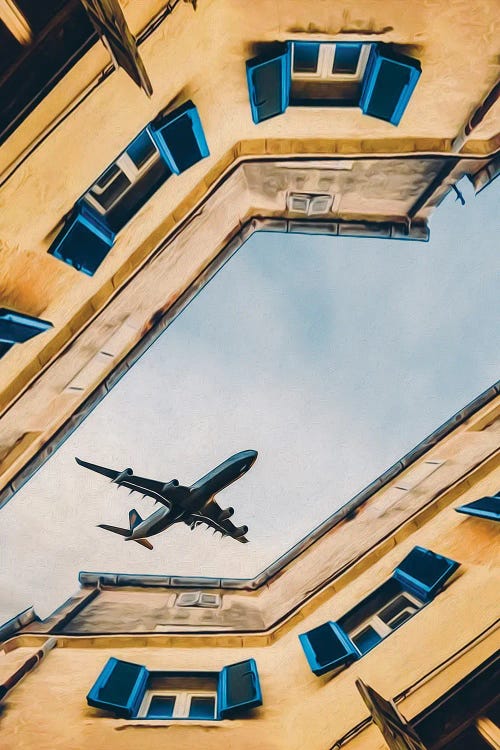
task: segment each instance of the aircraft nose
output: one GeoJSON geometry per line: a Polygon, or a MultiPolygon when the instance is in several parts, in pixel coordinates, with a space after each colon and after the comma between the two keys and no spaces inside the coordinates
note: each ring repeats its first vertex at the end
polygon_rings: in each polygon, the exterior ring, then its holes
{"type": "Polygon", "coordinates": [[[255,450],[247,450],[240,453],[240,459],[241,461],[245,462],[245,468],[249,468],[255,461],[259,453],[255,450]]]}

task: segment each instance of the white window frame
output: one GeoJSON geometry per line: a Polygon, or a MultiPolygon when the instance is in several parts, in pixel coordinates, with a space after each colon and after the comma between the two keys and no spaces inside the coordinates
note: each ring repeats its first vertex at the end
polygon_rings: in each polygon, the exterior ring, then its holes
{"type": "Polygon", "coordinates": [[[196,592],[183,592],[177,595],[177,598],[174,606],[183,608],[186,607],[214,608],[219,608],[221,604],[221,599],[219,594],[198,591],[196,592]]]}
{"type": "Polygon", "coordinates": [[[104,187],[98,186],[97,181],[89,188],[84,197],[87,202],[102,215],[106,215],[123,197],[134,185],[142,175],[148,171],[154,163],[155,163],[161,158],[158,150],[150,135],[148,134],[149,139],[154,147],[155,151],[151,156],[141,167],[137,167],[126,151],[119,156],[108,168],[115,165],[121,171],[109,178],[104,187]],[[130,182],[106,209],[99,201],[98,196],[106,191],[113,182],[120,177],[120,173],[125,175],[130,182]]]}
{"type": "Polygon", "coordinates": [[[348,81],[353,82],[362,80],[368,59],[371,47],[371,43],[359,42],[353,41],[352,44],[360,44],[361,48],[356,71],[353,73],[332,73],[337,43],[319,43],[318,65],[316,71],[312,72],[294,72],[295,43],[301,43],[300,39],[292,42],[291,75],[292,80],[304,80],[327,81],[335,82],[338,81],[348,81]]]}
{"type": "MultiPolygon", "coordinates": [[[[379,613],[383,611],[387,608],[402,596],[409,600],[412,610],[411,617],[424,606],[418,599],[405,591],[399,593],[381,606],[375,614],[365,620],[354,630],[347,633],[360,654],[363,655],[361,651],[353,640],[367,628],[370,627],[383,639],[384,639],[399,627],[394,628],[387,624],[379,617],[379,613]]],[[[402,609],[395,615],[393,619],[400,616],[404,612],[410,610],[410,604],[402,609]]]]}
{"type": "Polygon", "coordinates": [[[164,719],[165,720],[176,719],[189,719],[193,721],[200,721],[201,719],[190,718],[189,713],[192,699],[200,697],[209,697],[214,699],[214,712],[213,719],[217,719],[217,695],[216,691],[192,690],[152,689],[146,691],[137,715],[138,718],[150,718],[150,720],[163,720],[157,717],[147,717],[153,698],[165,696],[175,697],[175,701],[172,716],[164,719]]]}

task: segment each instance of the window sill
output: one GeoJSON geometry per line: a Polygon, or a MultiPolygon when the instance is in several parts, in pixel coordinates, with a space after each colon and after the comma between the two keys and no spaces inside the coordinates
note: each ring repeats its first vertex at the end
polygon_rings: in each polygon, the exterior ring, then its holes
{"type": "Polygon", "coordinates": [[[233,723],[230,719],[220,720],[212,719],[214,720],[180,719],[167,719],[163,720],[159,719],[137,718],[139,719],[132,719],[114,720],[114,730],[121,731],[130,728],[138,727],[143,728],[162,728],[180,725],[199,726],[211,728],[222,726],[228,726],[233,723]]]}

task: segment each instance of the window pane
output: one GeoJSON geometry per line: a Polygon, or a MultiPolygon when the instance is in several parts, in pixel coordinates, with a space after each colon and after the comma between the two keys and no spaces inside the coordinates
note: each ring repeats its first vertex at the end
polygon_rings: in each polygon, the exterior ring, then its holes
{"type": "Polygon", "coordinates": [[[132,143],[127,149],[126,152],[131,159],[138,168],[142,166],[156,153],[156,149],[147,131],[143,131],[132,143]]]}
{"type": "Polygon", "coordinates": [[[113,204],[130,185],[130,181],[126,176],[116,165],[112,165],[95,184],[95,186],[89,191],[93,196],[105,210],[109,209],[113,204]]]}
{"type": "Polygon", "coordinates": [[[357,69],[361,48],[361,44],[341,44],[336,44],[332,73],[347,74],[355,74],[357,69]]]}
{"type": "Polygon", "coordinates": [[[319,43],[302,43],[294,42],[293,67],[293,72],[300,72],[313,73],[317,71],[319,52],[320,47],[319,43]]]}
{"type": "Polygon", "coordinates": [[[210,696],[192,696],[189,711],[189,718],[198,719],[214,719],[215,713],[215,698],[210,696]]]}
{"type": "Polygon", "coordinates": [[[355,636],[351,636],[351,639],[362,654],[367,652],[379,643],[381,642],[382,638],[370,625],[355,636]]]}
{"type": "Polygon", "coordinates": [[[148,718],[172,718],[176,699],[175,695],[170,696],[168,695],[157,695],[152,698],[147,715],[148,718]]]}
{"type": "Polygon", "coordinates": [[[417,610],[414,604],[405,596],[402,595],[398,597],[386,607],[379,612],[379,616],[385,624],[389,625],[393,628],[398,626],[394,624],[395,620],[400,618],[404,614],[404,618],[398,623],[400,624],[413,615],[417,610]]]}
{"type": "Polygon", "coordinates": [[[398,615],[387,623],[393,630],[397,628],[413,616],[414,611],[410,611],[406,610],[398,615]]]}

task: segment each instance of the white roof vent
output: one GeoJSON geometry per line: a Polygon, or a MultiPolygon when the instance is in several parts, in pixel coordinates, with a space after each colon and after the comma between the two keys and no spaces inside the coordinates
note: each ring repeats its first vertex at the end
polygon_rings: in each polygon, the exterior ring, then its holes
{"type": "Polygon", "coordinates": [[[191,607],[214,608],[220,607],[221,602],[221,598],[219,594],[204,593],[200,591],[196,591],[192,592],[187,592],[179,594],[174,605],[180,607],[191,607]]]}
{"type": "Polygon", "coordinates": [[[311,215],[327,214],[331,209],[333,201],[333,196],[329,194],[289,193],[287,203],[288,210],[292,212],[299,213],[310,216],[311,215]]]}

